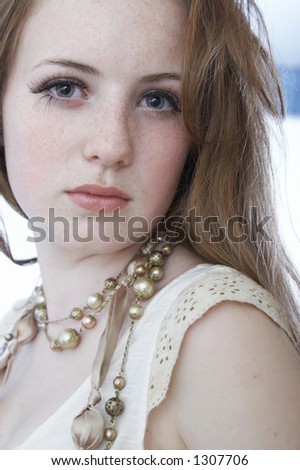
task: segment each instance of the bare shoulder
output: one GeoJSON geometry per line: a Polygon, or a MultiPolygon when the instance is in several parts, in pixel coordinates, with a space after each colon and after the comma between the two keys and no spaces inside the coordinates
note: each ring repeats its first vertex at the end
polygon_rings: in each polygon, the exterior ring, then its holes
{"type": "Polygon", "coordinates": [[[168,395],[170,402],[177,403],[176,427],[187,449],[300,449],[300,365],[298,356],[290,340],[280,327],[265,314],[252,305],[238,302],[225,301],[210,309],[203,317],[192,325],[186,333],[174,371],[168,395]]]}

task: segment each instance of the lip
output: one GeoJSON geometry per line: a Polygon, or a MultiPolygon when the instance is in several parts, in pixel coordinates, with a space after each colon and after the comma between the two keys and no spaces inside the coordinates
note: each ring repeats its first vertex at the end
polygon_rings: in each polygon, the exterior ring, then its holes
{"type": "Polygon", "coordinates": [[[80,207],[84,209],[95,211],[103,210],[109,212],[111,212],[119,208],[121,209],[127,205],[130,199],[128,195],[124,192],[114,187],[102,187],[97,185],[90,184],[77,187],[67,192],[73,203],[80,207]]]}

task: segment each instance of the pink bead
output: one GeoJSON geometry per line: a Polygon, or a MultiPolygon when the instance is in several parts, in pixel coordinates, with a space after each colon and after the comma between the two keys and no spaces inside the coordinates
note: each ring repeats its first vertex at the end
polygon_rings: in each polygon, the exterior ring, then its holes
{"type": "Polygon", "coordinates": [[[96,319],[91,315],[87,315],[89,316],[84,316],[82,320],[82,324],[86,329],[90,329],[94,328],[96,324],[96,319]]]}

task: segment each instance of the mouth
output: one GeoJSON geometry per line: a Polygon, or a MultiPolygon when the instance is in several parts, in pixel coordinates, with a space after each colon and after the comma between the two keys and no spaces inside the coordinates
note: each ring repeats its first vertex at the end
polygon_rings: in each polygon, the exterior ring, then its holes
{"type": "Polygon", "coordinates": [[[130,200],[130,197],[125,193],[117,188],[113,187],[103,187],[96,185],[83,185],[66,192],[74,204],[84,209],[94,211],[98,211],[103,210],[107,212],[111,212],[117,209],[120,209],[126,206],[130,200]]]}

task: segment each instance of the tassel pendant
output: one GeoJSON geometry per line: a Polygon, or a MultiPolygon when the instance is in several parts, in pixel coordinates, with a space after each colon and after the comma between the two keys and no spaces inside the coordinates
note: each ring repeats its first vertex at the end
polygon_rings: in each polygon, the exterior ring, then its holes
{"type": "Polygon", "coordinates": [[[98,449],[100,445],[103,440],[104,432],[104,421],[102,416],[95,406],[89,404],[84,408],[78,416],[74,418],[71,431],[74,444],[75,444],[76,448],[83,450],[94,450],[98,449]]]}

